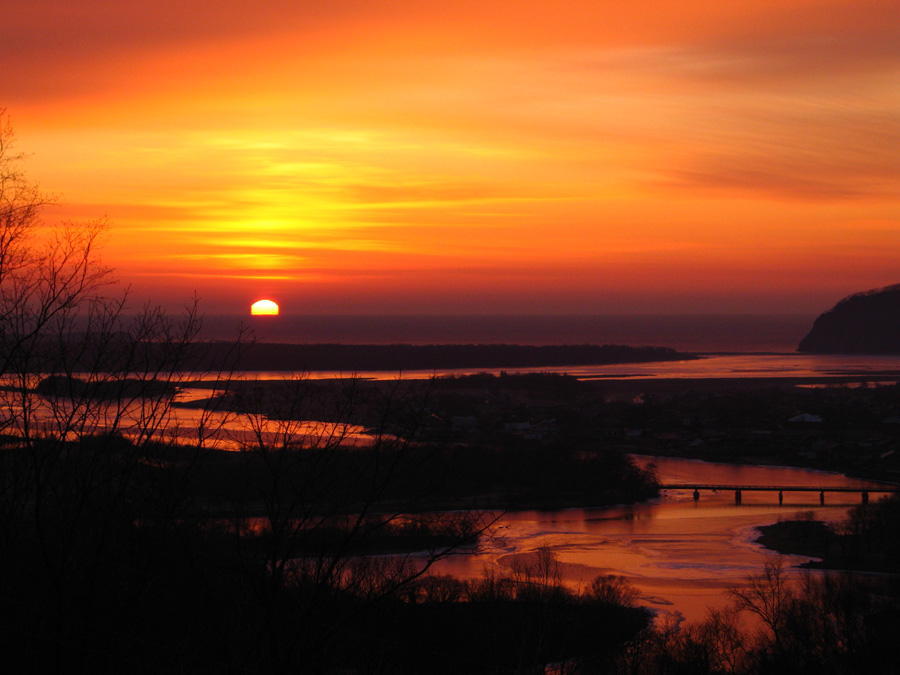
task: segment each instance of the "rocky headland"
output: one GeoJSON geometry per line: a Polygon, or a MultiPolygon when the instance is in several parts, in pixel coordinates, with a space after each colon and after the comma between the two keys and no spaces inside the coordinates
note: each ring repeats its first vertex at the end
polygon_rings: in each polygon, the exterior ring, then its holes
{"type": "Polygon", "coordinates": [[[900,354],[900,284],[855,294],[844,298],[831,309],[818,317],[811,330],[799,344],[798,351],[811,353],[830,354],[900,354]]]}

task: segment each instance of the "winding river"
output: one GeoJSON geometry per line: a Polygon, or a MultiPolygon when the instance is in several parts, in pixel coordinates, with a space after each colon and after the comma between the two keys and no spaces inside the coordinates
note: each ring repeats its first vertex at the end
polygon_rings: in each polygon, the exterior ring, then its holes
{"type": "MultiPolygon", "coordinates": [[[[744,492],[741,506],[735,505],[733,492],[703,492],[696,503],[690,490],[667,490],[660,498],[641,504],[604,508],[509,512],[502,517],[494,537],[479,554],[460,555],[441,564],[438,571],[464,577],[478,577],[485,566],[507,565],[518,556],[526,555],[540,547],[549,547],[556,555],[565,581],[574,586],[585,584],[598,574],[625,575],[641,592],[640,603],[659,612],[671,612],[686,620],[701,620],[709,608],[728,604],[727,589],[760,570],[764,560],[773,553],[754,543],[756,527],[794,518],[810,510],[820,520],[837,521],[845,517],[849,508],[861,502],[859,493],[828,493],[823,507],[816,492],[784,492],[784,503],[779,506],[776,492],[744,492]]],[[[843,475],[796,468],[721,464],[670,458],[636,457],[638,463],[655,463],[662,483],[702,483],[850,487],[876,486],[872,482],[849,478],[843,475]]],[[[789,555],[785,561],[794,566],[808,559],[789,555]]]]}
{"type": "MultiPolygon", "coordinates": [[[[734,503],[734,492],[703,492],[697,502],[689,489],[672,489],[648,503],[601,508],[548,511],[515,511],[504,514],[490,540],[476,553],[462,553],[440,563],[434,571],[469,578],[480,576],[485,566],[509,566],[518,556],[527,556],[546,546],[557,556],[565,582],[573,586],[587,583],[597,574],[625,575],[641,592],[640,603],[658,612],[668,612],[688,620],[702,620],[708,609],[729,603],[728,588],[760,570],[766,557],[774,554],[754,543],[758,527],[810,512],[819,520],[838,521],[845,517],[849,508],[861,502],[859,493],[827,493],[824,507],[816,492],[786,492],[781,506],[775,492],[744,492],[741,506],[734,503]]],[[[654,463],[663,484],[688,483],[849,487],[876,487],[873,483],[835,474],[796,468],[721,464],[670,458],[635,457],[640,464],[654,463]]],[[[761,363],[759,357],[745,361],[737,357],[647,366],[648,372],[633,377],[671,376],[689,378],[696,372],[715,377],[759,376],[759,369],[786,376],[801,372],[859,374],[859,364],[782,355],[761,363]],[[754,363],[756,370],[745,369],[754,363]]],[[[303,423],[290,429],[297,437],[331,435],[362,443],[368,441],[363,428],[334,428],[318,423],[303,423]]],[[[216,442],[223,447],[246,440],[233,434],[247,433],[245,425],[222,414],[214,419],[216,442]]],[[[203,413],[189,409],[174,410],[168,426],[179,438],[196,428],[203,413]]],[[[863,364],[877,372],[900,371],[900,360],[863,364]]],[[[263,435],[285,433],[279,423],[260,420],[257,432],[263,435]]],[[[209,396],[209,390],[184,390],[182,399],[209,396]]],[[[595,369],[577,375],[584,377],[616,377],[595,369]]],[[[789,555],[787,563],[795,566],[807,559],[789,555]]]]}

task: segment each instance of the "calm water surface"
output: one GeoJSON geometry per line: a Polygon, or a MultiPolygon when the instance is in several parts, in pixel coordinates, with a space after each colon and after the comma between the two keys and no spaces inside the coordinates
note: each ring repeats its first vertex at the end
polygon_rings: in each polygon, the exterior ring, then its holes
{"type": "MultiPolygon", "coordinates": [[[[733,493],[702,492],[699,502],[694,502],[689,490],[670,490],[652,503],[608,508],[510,512],[502,518],[495,538],[480,555],[459,556],[443,563],[438,571],[465,577],[478,576],[486,566],[508,566],[515,558],[545,546],[551,548],[561,563],[565,581],[572,585],[585,584],[598,574],[611,573],[625,576],[641,591],[641,604],[658,611],[673,612],[689,620],[702,620],[708,608],[728,604],[727,588],[758,572],[767,556],[774,555],[753,542],[758,533],[755,528],[812,511],[819,520],[837,521],[845,517],[849,508],[861,500],[857,493],[826,493],[826,506],[819,506],[818,493],[785,493],[784,505],[778,506],[776,493],[744,493],[742,506],[735,506],[733,493]]],[[[689,482],[825,486],[872,486],[876,484],[835,474],[792,468],[729,465],[677,459],[638,457],[640,463],[656,462],[661,481],[666,483],[689,482]]],[[[808,559],[789,555],[787,562],[794,566],[808,559]]]]}
{"type": "MultiPolygon", "coordinates": [[[[586,379],[652,379],[671,378],[675,379],[722,378],[788,378],[797,377],[858,376],[862,379],[874,374],[896,374],[900,380],[900,356],[817,355],[789,353],[743,354],[706,355],[699,359],[675,361],[628,364],[568,366],[513,369],[460,369],[392,371],[368,371],[359,373],[360,377],[377,380],[410,379],[424,379],[436,375],[459,375],[477,372],[499,373],[504,370],[511,372],[549,372],[564,373],[586,379]]],[[[246,378],[263,380],[282,379],[287,376],[285,371],[255,372],[245,374],[246,378]]],[[[351,373],[336,371],[311,371],[307,376],[313,379],[347,377],[351,373]]]]}
{"type": "MultiPolygon", "coordinates": [[[[610,508],[512,512],[504,515],[493,538],[479,554],[459,555],[442,563],[436,571],[464,577],[477,577],[486,566],[505,566],[540,547],[550,547],[559,559],[566,582],[574,586],[588,583],[596,574],[611,573],[627,576],[641,592],[641,603],[655,610],[674,613],[692,621],[702,619],[708,608],[728,604],[727,589],[760,569],[767,556],[774,555],[754,543],[757,527],[812,511],[819,520],[840,521],[861,498],[855,493],[829,493],[823,508],[816,493],[785,493],[784,505],[778,506],[776,493],[744,493],[742,506],[735,506],[732,493],[703,493],[695,503],[689,490],[671,490],[651,503],[610,508]]],[[[860,357],[777,354],[716,356],[696,361],[554,369],[583,377],[636,378],[756,377],[824,375],[853,375],[900,370],[900,357],[860,357]]],[[[643,457],[640,462],[655,461],[662,483],[696,482],[709,483],[864,487],[875,484],[835,474],[792,468],[728,465],[676,459],[643,457]]],[[[307,422],[289,430],[299,438],[337,435],[364,444],[368,439],[362,428],[339,428],[326,422],[307,422]]],[[[219,441],[240,443],[247,432],[245,422],[221,414],[209,420],[219,441]]],[[[167,428],[184,439],[196,432],[200,411],[174,409],[167,428]]],[[[260,419],[258,432],[282,436],[286,430],[276,422],[260,419]]],[[[209,396],[209,389],[185,389],[182,400],[209,396]]],[[[248,377],[262,379],[283,378],[285,373],[251,373],[248,377]]],[[[397,372],[367,375],[396,379],[397,372]]],[[[789,556],[788,564],[799,564],[806,559],[789,556]]]]}

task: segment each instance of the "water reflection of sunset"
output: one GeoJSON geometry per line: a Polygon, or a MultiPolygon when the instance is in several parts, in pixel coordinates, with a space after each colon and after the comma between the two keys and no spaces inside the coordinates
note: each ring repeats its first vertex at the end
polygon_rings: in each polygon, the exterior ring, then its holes
{"type": "MultiPolygon", "coordinates": [[[[691,621],[703,620],[710,608],[724,607],[729,601],[727,590],[757,570],[771,553],[754,542],[759,534],[755,527],[794,517],[801,512],[809,512],[823,520],[833,522],[843,520],[849,508],[860,503],[859,493],[829,493],[827,505],[821,507],[814,493],[790,493],[780,506],[774,494],[748,493],[742,506],[735,506],[732,492],[704,493],[699,502],[694,502],[688,490],[670,490],[657,502],[592,509],[568,509],[560,511],[515,511],[505,514],[496,537],[487,550],[476,555],[456,557],[439,565],[440,570],[466,577],[478,577],[486,566],[508,566],[521,556],[547,546],[557,555],[565,583],[572,587],[584,586],[595,574],[624,574],[641,592],[640,603],[661,613],[677,613],[691,621]]],[[[798,468],[724,464],[658,457],[638,457],[639,462],[654,461],[664,483],[688,480],[802,485],[857,486],[876,484],[836,474],[798,468]]],[[[794,565],[807,561],[801,556],[786,556],[788,563],[794,565]]]]}

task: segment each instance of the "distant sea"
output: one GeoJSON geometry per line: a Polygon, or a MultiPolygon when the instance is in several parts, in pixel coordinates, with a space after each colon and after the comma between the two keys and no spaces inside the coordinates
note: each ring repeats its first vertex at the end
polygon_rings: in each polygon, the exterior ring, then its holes
{"type": "Polygon", "coordinates": [[[513,344],[536,345],[589,344],[619,344],[633,346],[660,346],[694,352],[793,352],[812,326],[815,316],[805,315],[501,315],[285,315],[274,317],[257,317],[230,315],[206,315],[200,338],[218,340],[234,340],[241,325],[252,330],[258,341],[274,343],[413,344],[513,344]]]}

